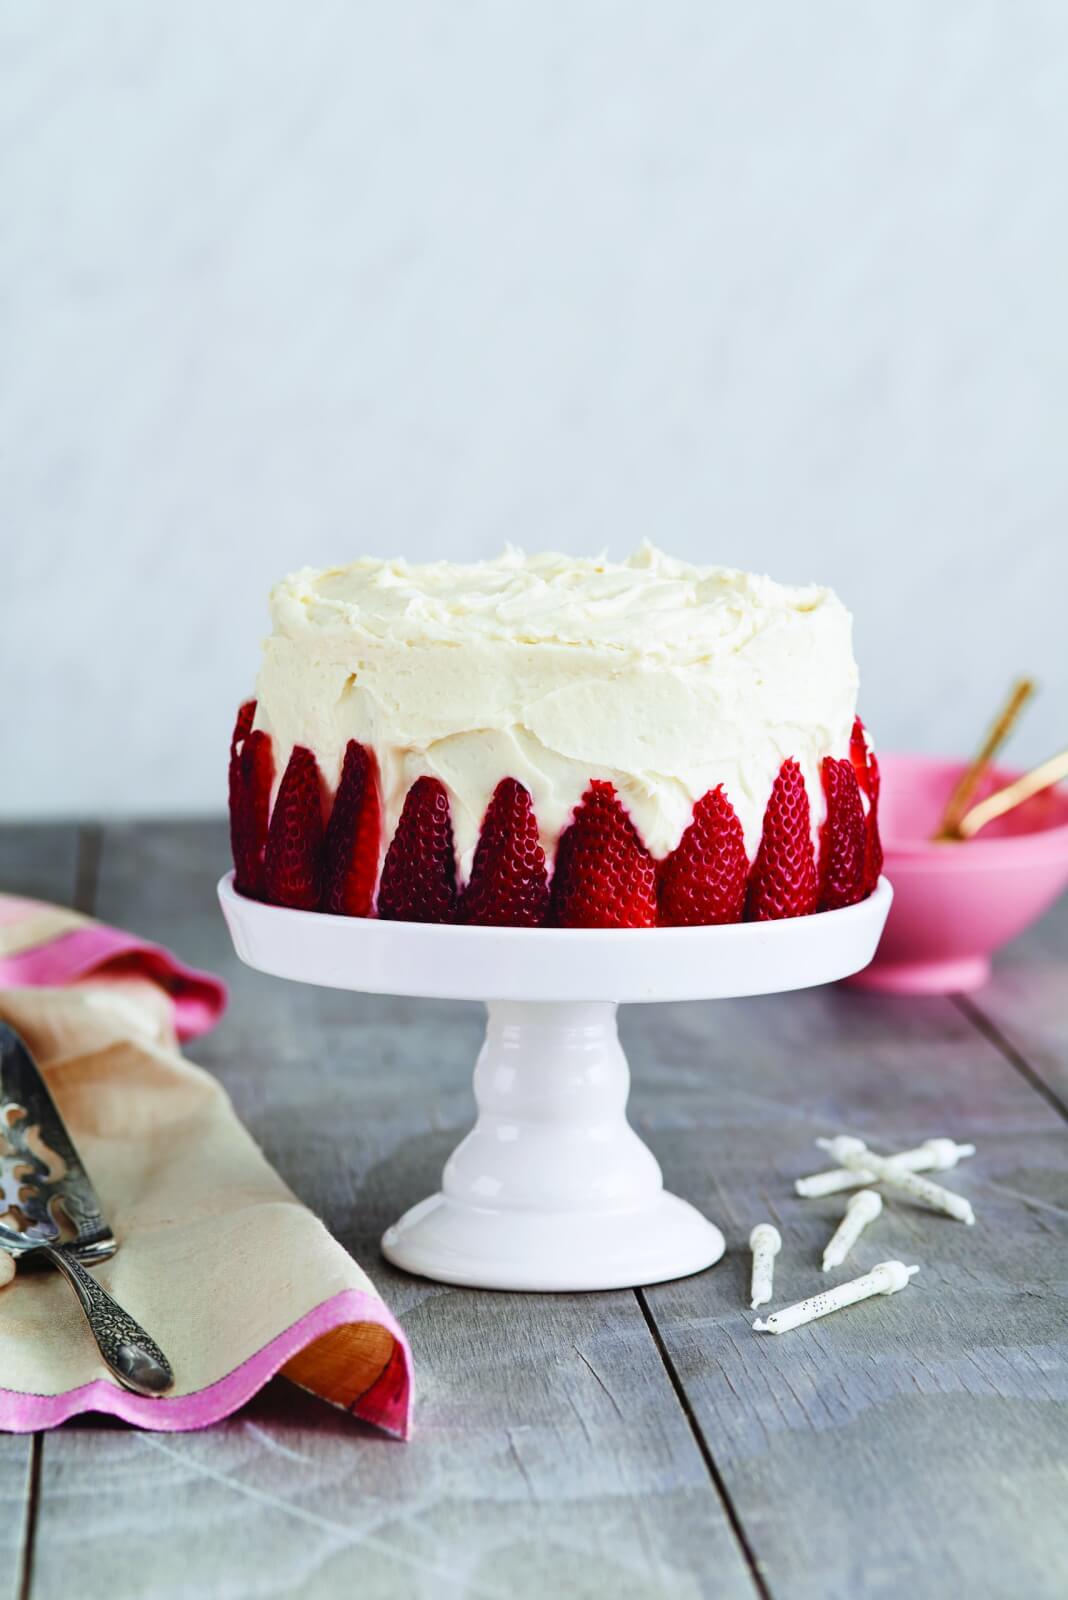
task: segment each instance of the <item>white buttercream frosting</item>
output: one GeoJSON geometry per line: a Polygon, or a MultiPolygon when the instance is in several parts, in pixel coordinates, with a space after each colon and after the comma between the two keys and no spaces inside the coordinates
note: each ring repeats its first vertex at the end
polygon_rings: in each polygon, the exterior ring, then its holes
{"type": "Polygon", "coordinates": [[[647,544],[624,563],[509,550],[494,560],[468,565],[362,559],[342,568],[297,571],[274,588],[271,599],[273,624],[258,682],[257,725],[271,732],[279,774],[294,743],[312,749],[328,786],[336,785],[347,741],[355,739],[375,750],[381,773],[386,840],[391,836],[410,785],[422,774],[440,777],[450,792],[461,872],[467,874],[487,802],[500,778],[512,775],[529,789],[549,856],[592,777],[612,781],[654,857],[670,854],[690,820],[694,801],[722,782],[742,823],[750,856],[756,853],[765,806],[779,766],[790,755],[801,763],[812,799],[814,829],[823,813],[818,769],[824,755],[847,755],[857,690],[849,614],[831,590],[815,586],[789,587],[736,569],[683,564],[647,544]]]}

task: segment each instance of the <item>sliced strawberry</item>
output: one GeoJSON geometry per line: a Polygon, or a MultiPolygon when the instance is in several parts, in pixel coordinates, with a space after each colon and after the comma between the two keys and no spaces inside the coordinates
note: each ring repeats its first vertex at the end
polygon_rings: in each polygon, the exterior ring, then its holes
{"type": "Polygon", "coordinates": [[[545,920],[550,902],[546,863],[529,790],[512,777],[498,783],[486,812],[475,853],[471,876],[460,900],[459,921],[467,923],[523,927],[540,926],[545,920]]]}
{"type": "Polygon", "coordinates": [[[408,791],[403,810],[383,865],[378,898],[379,918],[435,923],[452,923],[456,915],[455,854],[449,800],[444,785],[436,778],[420,777],[408,791]]]}
{"type": "Polygon", "coordinates": [[[869,803],[866,820],[866,845],[864,879],[864,894],[870,893],[876,885],[883,866],[883,854],[878,823],[878,807],[881,780],[878,763],[864,725],[858,715],[854,721],[850,745],[850,757],[861,790],[868,799],[869,803]]]}
{"type": "Polygon", "coordinates": [[[663,924],[684,926],[732,923],[742,919],[749,867],[741,825],[721,785],[705,794],[694,806],[692,821],[661,871],[659,892],[660,920],[663,924]]]}
{"type": "Polygon", "coordinates": [[[332,914],[365,917],[371,912],[378,871],[381,836],[381,813],[376,766],[373,754],[357,741],[351,740],[348,744],[326,834],[322,909],[332,914]]]}
{"type": "Polygon", "coordinates": [[[764,817],[762,839],[750,878],[747,902],[747,918],[756,921],[784,919],[809,914],[817,908],[817,876],[811,829],[809,801],[802,772],[797,762],[791,758],[784,761],[773,786],[764,817]]]}
{"type": "Polygon", "coordinates": [[[275,904],[301,910],[315,910],[319,908],[322,893],[324,844],[321,779],[315,758],[310,750],[298,745],[293,748],[276,797],[267,837],[264,870],[267,899],[275,904]]]}
{"type": "Polygon", "coordinates": [[[865,726],[859,716],[855,716],[850,739],[850,758],[861,791],[870,799],[871,795],[868,756],[868,744],[865,726]]]}
{"type": "Polygon", "coordinates": [[[822,765],[822,778],[827,806],[826,818],[821,828],[819,859],[820,885],[819,910],[830,910],[853,904],[865,897],[865,863],[867,828],[858,781],[851,760],[826,757],[822,765]]]}
{"type": "Polygon", "coordinates": [[[657,919],[656,867],[610,782],[593,780],[565,833],[559,839],[551,890],[550,923],[561,928],[655,927],[657,919]]]}
{"type": "Polygon", "coordinates": [[[881,779],[875,751],[869,746],[868,759],[871,790],[871,804],[867,819],[867,840],[865,864],[865,892],[870,892],[875,888],[882,870],[884,858],[879,829],[878,816],[881,779]]]}
{"type": "Polygon", "coordinates": [[[231,739],[230,754],[232,760],[238,753],[240,747],[251,731],[257,706],[256,699],[250,699],[242,704],[239,709],[231,739]]]}
{"type": "Polygon", "coordinates": [[[235,889],[251,898],[264,899],[264,854],[267,836],[270,796],[274,773],[271,738],[264,730],[250,731],[257,704],[253,699],[240,708],[232,737],[229,770],[229,801],[231,846],[235,872],[235,889]]]}

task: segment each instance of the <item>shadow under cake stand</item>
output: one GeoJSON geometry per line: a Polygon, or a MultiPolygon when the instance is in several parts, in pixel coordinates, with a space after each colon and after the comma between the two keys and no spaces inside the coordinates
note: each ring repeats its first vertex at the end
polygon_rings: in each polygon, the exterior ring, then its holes
{"type": "Polygon", "coordinates": [[[356,991],[488,1002],[488,1025],[473,1077],[478,1120],[445,1164],[441,1191],[411,1208],[382,1238],[385,1257],[409,1272],[448,1283],[507,1290],[568,1291],[634,1287],[692,1274],[717,1262],[724,1250],[723,1234],[689,1203],[665,1191],[657,1160],[626,1120],[629,1069],[616,1032],[617,1004],[741,997],[804,988],[840,979],[867,966],[875,951],[893,896],[886,879],[858,905],[790,920],[724,926],[643,930],[504,929],[381,921],[290,910],[254,901],[235,892],[232,872],[219,882],[220,901],[238,956],[251,967],[290,980],[356,991]]]}

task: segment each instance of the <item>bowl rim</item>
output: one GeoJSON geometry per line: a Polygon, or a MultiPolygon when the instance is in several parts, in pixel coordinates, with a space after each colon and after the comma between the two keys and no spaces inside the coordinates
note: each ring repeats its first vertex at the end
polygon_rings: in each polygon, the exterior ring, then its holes
{"type": "MultiPolygon", "coordinates": [[[[984,837],[982,833],[966,841],[937,841],[916,837],[895,839],[889,836],[880,817],[883,850],[887,861],[922,861],[926,864],[940,863],[950,871],[964,863],[973,869],[982,866],[991,869],[1019,862],[1021,856],[1059,856],[1068,849],[1068,820],[1049,827],[1009,836],[984,837]],[[967,860],[962,854],[967,846],[967,860]]],[[[890,751],[878,755],[884,775],[896,766],[927,770],[946,769],[962,772],[968,766],[968,759],[917,753],[890,751]]],[[[1011,782],[1029,769],[1025,767],[1009,767],[994,762],[989,771],[1002,783],[1011,782]]],[[[1068,785],[1061,783],[1051,787],[1068,801],[1068,785]]]]}

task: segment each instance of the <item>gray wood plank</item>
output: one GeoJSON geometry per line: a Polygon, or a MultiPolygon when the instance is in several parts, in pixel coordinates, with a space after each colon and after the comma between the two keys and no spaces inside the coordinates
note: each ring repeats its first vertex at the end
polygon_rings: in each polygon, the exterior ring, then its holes
{"type": "Polygon", "coordinates": [[[652,1314],[774,1600],[871,1600],[902,1593],[924,1600],[961,1592],[976,1600],[1068,1594],[1068,1316],[1068,1140],[1058,1115],[948,1001],[889,1001],[838,988],[710,1006],[635,1008],[625,1014],[624,1035],[636,1073],[635,1117],[661,1158],[668,1181],[726,1228],[729,1256],[708,1274],[646,1291],[652,1314]],[[747,1235],[754,1222],[770,1217],[784,1233],[774,1300],[782,1305],[816,1290],[822,1248],[841,1212],[842,1200],[802,1201],[792,1193],[792,1179],[823,1164],[813,1137],[845,1128],[889,1149],[941,1133],[975,1141],[980,1153],[950,1180],[973,1198],[980,1220],[974,1229],[906,1207],[887,1208],[835,1282],[893,1256],[923,1264],[921,1276],[906,1291],[778,1338],[752,1333],[747,1305],[747,1235]]]}
{"type": "MultiPolygon", "coordinates": [[[[0,825],[0,891],[69,905],[76,899],[79,855],[79,829],[73,825],[0,825]]],[[[36,1534],[36,1505],[40,1444],[27,1435],[0,1435],[0,1581],[6,1591],[19,1596],[28,1589],[36,1534]]]]}
{"type": "Polygon", "coordinates": [[[1034,927],[996,956],[992,980],[981,990],[961,1001],[963,1010],[990,1025],[996,1043],[1017,1059],[1016,1063],[1042,1081],[1064,1115],[1068,1116],[1068,894],[1034,927]]]}
{"type": "Polygon", "coordinates": [[[83,1600],[217,1595],[508,1596],[751,1596],[755,1586],[635,1296],[545,1297],[471,1293],[407,1279],[377,1258],[377,1239],[386,1223],[436,1183],[445,1155],[472,1118],[470,1073],[482,1026],[478,1008],[358,996],[286,985],[238,966],[214,902],[214,880],[227,862],[221,825],[108,828],[100,868],[97,913],[172,945],[186,958],[223,972],[234,988],[231,1015],[193,1054],[224,1081],[245,1121],[290,1183],[369,1269],[404,1322],[415,1349],[419,1389],[417,1432],[407,1447],[386,1441],[278,1382],[238,1418],[202,1434],[154,1438],[85,1419],[47,1438],[34,1595],[47,1598],[76,1589],[83,1600]]]}
{"type": "Polygon", "coordinates": [[[25,824],[0,824],[0,891],[67,905],[74,903],[79,853],[79,828],[73,824],[25,824]]]}

